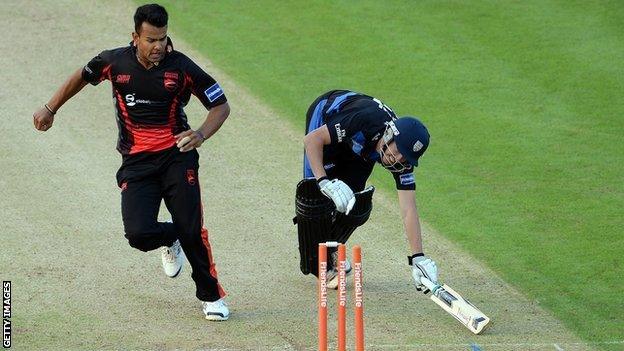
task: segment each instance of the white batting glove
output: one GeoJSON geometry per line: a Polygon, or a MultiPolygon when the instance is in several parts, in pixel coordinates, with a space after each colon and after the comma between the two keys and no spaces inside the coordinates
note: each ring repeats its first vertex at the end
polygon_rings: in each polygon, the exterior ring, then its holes
{"type": "Polygon", "coordinates": [[[348,215],[351,210],[355,204],[355,197],[353,192],[347,184],[340,180],[336,179],[330,180],[320,178],[322,179],[318,182],[320,190],[325,196],[331,199],[334,203],[336,207],[337,211],[344,213],[348,215]]]}
{"type": "Polygon", "coordinates": [[[410,261],[412,266],[412,275],[415,282],[416,289],[426,294],[430,291],[427,287],[421,283],[421,278],[425,277],[432,282],[437,284],[437,272],[438,272],[436,264],[430,257],[424,256],[410,257],[410,261]]]}

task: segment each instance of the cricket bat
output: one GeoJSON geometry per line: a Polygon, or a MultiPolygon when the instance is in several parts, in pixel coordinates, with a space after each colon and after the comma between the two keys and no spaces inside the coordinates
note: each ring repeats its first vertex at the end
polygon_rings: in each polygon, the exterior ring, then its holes
{"type": "Polygon", "coordinates": [[[420,280],[431,292],[431,299],[443,309],[454,317],[471,331],[475,334],[479,334],[488,326],[490,319],[471,303],[452,289],[446,285],[442,285],[436,284],[424,277],[420,280]]]}

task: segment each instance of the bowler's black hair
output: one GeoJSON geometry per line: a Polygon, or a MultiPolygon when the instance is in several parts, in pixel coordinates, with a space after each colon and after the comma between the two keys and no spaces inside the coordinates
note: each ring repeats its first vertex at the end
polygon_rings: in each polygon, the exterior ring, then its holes
{"type": "Polygon", "coordinates": [[[135,28],[135,32],[139,33],[141,27],[143,22],[146,22],[158,28],[161,28],[166,26],[168,22],[168,14],[164,7],[160,5],[156,4],[146,4],[138,7],[134,15],[135,28]]]}

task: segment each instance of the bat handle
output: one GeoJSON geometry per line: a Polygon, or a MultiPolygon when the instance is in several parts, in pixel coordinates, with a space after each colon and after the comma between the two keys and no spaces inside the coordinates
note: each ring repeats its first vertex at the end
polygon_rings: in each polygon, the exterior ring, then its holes
{"type": "Polygon", "coordinates": [[[421,283],[426,287],[433,293],[437,292],[435,291],[441,286],[432,282],[427,278],[426,277],[422,277],[421,279],[421,283]]]}

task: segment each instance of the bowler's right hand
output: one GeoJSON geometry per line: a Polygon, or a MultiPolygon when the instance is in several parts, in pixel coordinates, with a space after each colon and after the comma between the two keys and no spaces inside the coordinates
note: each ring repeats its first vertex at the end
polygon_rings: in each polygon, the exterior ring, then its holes
{"type": "Polygon", "coordinates": [[[34,126],[37,130],[42,131],[46,131],[51,128],[54,121],[54,115],[49,111],[48,111],[46,107],[42,107],[33,114],[33,120],[34,126]]]}
{"type": "Polygon", "coordinates": [[[323,194],[334,202],[337,211],[348,215],[355,204],[356,199],[353,192],[347,184],[340,180],[336,179],[329,180],[330,179],[322,179],[318,182],[320,190],[323,194]]]}

